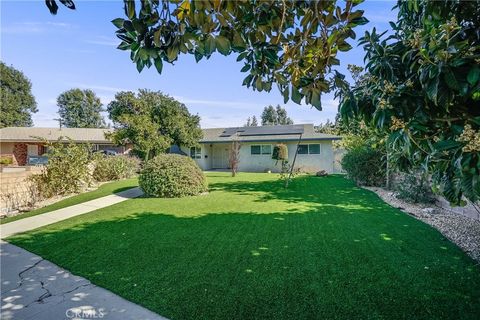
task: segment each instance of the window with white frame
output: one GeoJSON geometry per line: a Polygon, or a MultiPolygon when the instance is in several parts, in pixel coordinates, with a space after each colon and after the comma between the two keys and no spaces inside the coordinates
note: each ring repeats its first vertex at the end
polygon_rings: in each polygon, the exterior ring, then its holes
{"type": "Polygon", "coordinates": [[[300,144],[298,147],[298,154],[320,154],[320,144],[300,144]]]}
{"type": "Polygon", "coordinates": [[[201,159],[201,148],[199,147],[191,147],[190,150],[190,154],[191,158],[196,159],[201,159]]]}
{"type": "Polygon", "coordinates": [[[252,145],[251,148],[251,154],[254,155],[268,155],[272,154],[272,146],[270,145],[252,145]]]}

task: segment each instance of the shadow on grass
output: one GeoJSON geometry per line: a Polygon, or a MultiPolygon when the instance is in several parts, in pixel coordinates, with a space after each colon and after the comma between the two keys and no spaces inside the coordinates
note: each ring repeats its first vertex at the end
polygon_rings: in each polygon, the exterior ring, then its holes
{"type": "MultiPolygon", "coordinates": [[[[124,297],[169,318],[186,319],[296,319],[315,318],[320,315],[324,318],[369,318],[373,315],[380,318],[457,318],[460,313],[464,319],[473,319],[480,313],[480,271],[470,259],[433,229],[405,215],[394,216],[382,211],[374,215],[350,214],[356,210],[341,206],[330,194],[322,203],[306,211],[276,212],[212,212],[196,217],[184,217],[180,220],[174,213],[142,212],[121,216],[103,217],[100,211],[87,222],[71,219],[63,223],[11,238],[11,242],[37,254],[124,297]]],[[[295,201],[300,183],[290,191],[275,190],[270,182],[259,182],[250,190],[262,191],[264,199],[277,198],[283,201],[295,201]]],[[[221,183],[211,185],[217,191],[225,190],[250,192],[243,183],[226,186],[221,183]]],[[[365,212],[374,214],[378,205],[370,203],[365,212]]],[[[122,211],[122,205],[109,207],[110,212],[122,211]]],[[[313,201],[320,196],[312,193],[305,201],[313,201]]],[[[140,207],[141,202],[149,199],[132,200],[140,207]]]]}
{"type": "Polygon", "coordinates": [[[211,192],[223,191],[226,192],[232,192],[244,195],[252,195],[256,196],[255,202],[265,202],[271,200],[277,200],[289,203],[306,203],[315,204],[319,206],[334,206],[338,208],[384,210],[388,207],[377,195],[367,190],[357,187],[352,181],[347,179],[342,176],[336,176],[318,177],[305,175],[294,178],[287,189],[283,187],[283,182],[278,180],[254,181],[238,181],[232,182],[225,178],[225,182],[216,182],[208,184],[211,192]]]}

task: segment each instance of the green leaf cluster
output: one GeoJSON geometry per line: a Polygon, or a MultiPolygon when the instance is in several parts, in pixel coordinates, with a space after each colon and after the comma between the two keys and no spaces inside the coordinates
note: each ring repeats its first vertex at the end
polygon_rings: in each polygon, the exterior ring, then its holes
{"type": "Polygon", "coordinates": [[[22,72],[0,61],[0,95],[1,99],[0,110],[0,127],[25,127],[34,125],[30,114],[38,111],[36,102],[31,90],[31,83],[22,72]]]}
{"type": "Polygon", "coordinates": [[[156,155],[163,153],[173,144],[180,145],[193,146],[197,145],[203,134],[199,126],[200,119],[199,115],[191,115],[186,106],[173,98],[158,91],[152,91],[145,89],[140,89],[138,93],[130,92],[120,92],[115,95],[115,99],[108,105],[107,110],[109,113],[109,117],[114,123],[115,131],[107,135],[116,144],[123,145],[132,144],[135,153],[145,160],[149,159],[156,155]]]}
{"type": "Polygon", "coordinates": [[[460,205],[464,203],[464,198],[474,202],[480,199],[480,38],[478,34],[480,27],[480,3],[476,1],[416,1],[398,1],[398,20],[390,23],[393,30],[392,34],[379,33],[374,29],[359,40],[365,50],[365,73],[355,76],[355,82],[351,88],[344,80],[337,83],[341,114],[344,118],[361,117],[368,126],[377,128],[388,134],[388,147],[391,151],[392,161],[403,171],[413,171],[419,168],[431,176],[435,191],[441,194],[453,204],[460,205]]]}
{"type": "Polygon", "coordinates": [[[348,43],[348,39],[355,39],[356,35],[353,29],[368,22],[363,16],[363,11],[355,8],[362,0],[348,0],[337,6],[335,1],[279,1],[273,0],[257,1],[185,0],[142,0],[138,8],[132,0],[124,0],[125,18],[118,18],[111,21],[117,28],[117,37],[122,41],[117,48],[130,51],[130,57],[140,73],[145,67],[154,66],[161,74],[164,62],[173,64],[181,54],[189,54],[194,56],[197,62],[212,55],[217,52],[223,55],[237,54],[237,61],[244,62],[241,71],[247,74],[242,84],[259,91],[270,91],[275,83],[283,96],[285,103],[291,99],[298,104],[303,100],[321,110],[321,94],[331,91],[333,80],[336,76],[332,71],[335,66],[339,65],[338,52],[351,50],[352,46],[348,43]]]}
{"type": "Polygon", "coordinates": [[[174,154],[163,154],[155,157],[145,163],[139,177],[139,184],[146,195],[153,197],[172,198],[196,195],[208,191],[206,178],[203,173],[194,160],[186,156],[174,154]]]}
{"type": "Polygon", "coordinates": [[[59,111],[58,111],[62,125],[69,128],[105,128],[106,124],[101,112],[104,111],[102,102],[93,91],[89,89],[84,90],[77,88],[66,91],[60,94],[57,99],[57,106],[59,107],[59,111]]]}

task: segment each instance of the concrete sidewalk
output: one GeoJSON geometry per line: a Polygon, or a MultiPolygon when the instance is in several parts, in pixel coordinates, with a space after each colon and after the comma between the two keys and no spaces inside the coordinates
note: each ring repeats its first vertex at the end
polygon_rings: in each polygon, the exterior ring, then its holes
{"type": "Polygon", "coordinates": [[[23,219],[0,225],[0,239],[4,239],[14,234],[28,231],[47,225],[96,210],[105,207],[133,198],[137,197],[143,194],[143,191],[138,187],[134,188],[79,204],[23,219]]]}
{"type": "Polygon", "coordinates": [[[2,320],[19,319],[23,320],[91,319],[121,320],[125,319],[152,320],[159,320],[164,318],[140,306],[126,300],[106,290],[91,283],[86,279],[73,275],[69,272],[40,257],[13,245],[0,240],[1,292],[1,307],[0,316],[2,320]]]}

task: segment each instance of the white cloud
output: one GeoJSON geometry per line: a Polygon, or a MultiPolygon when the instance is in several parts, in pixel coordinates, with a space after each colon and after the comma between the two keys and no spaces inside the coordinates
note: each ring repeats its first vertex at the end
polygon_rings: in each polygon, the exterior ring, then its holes
{"type": "Polygon", "coordinates": [[[98,45],[109,46],[118,46],[120,42],[120,40],[114,37],[101,36],[97,36],[94,38],[85,40],[86,43],[94,44],[98,45]]]}
{"type": "Polygon", "coordinates": [[[174,96],[172,97],[187,105],[207,106],[214,107],[227,107],[239,110],[256,110],[259,108],[263,108],[261,103],[253,103],[244,101],[240,101],[210,100],[192,98],[180,96],[174,96]]]}
{"type": "Polygon", "coordinates": [[[34,33],[36,34],[50,32],[56,32],[75,27],[74,25],[68,23],[62,22],[18,22],[12,24],[8,26],[2,27],[0,32],[6,34],[29,34],[34,33]]]}

